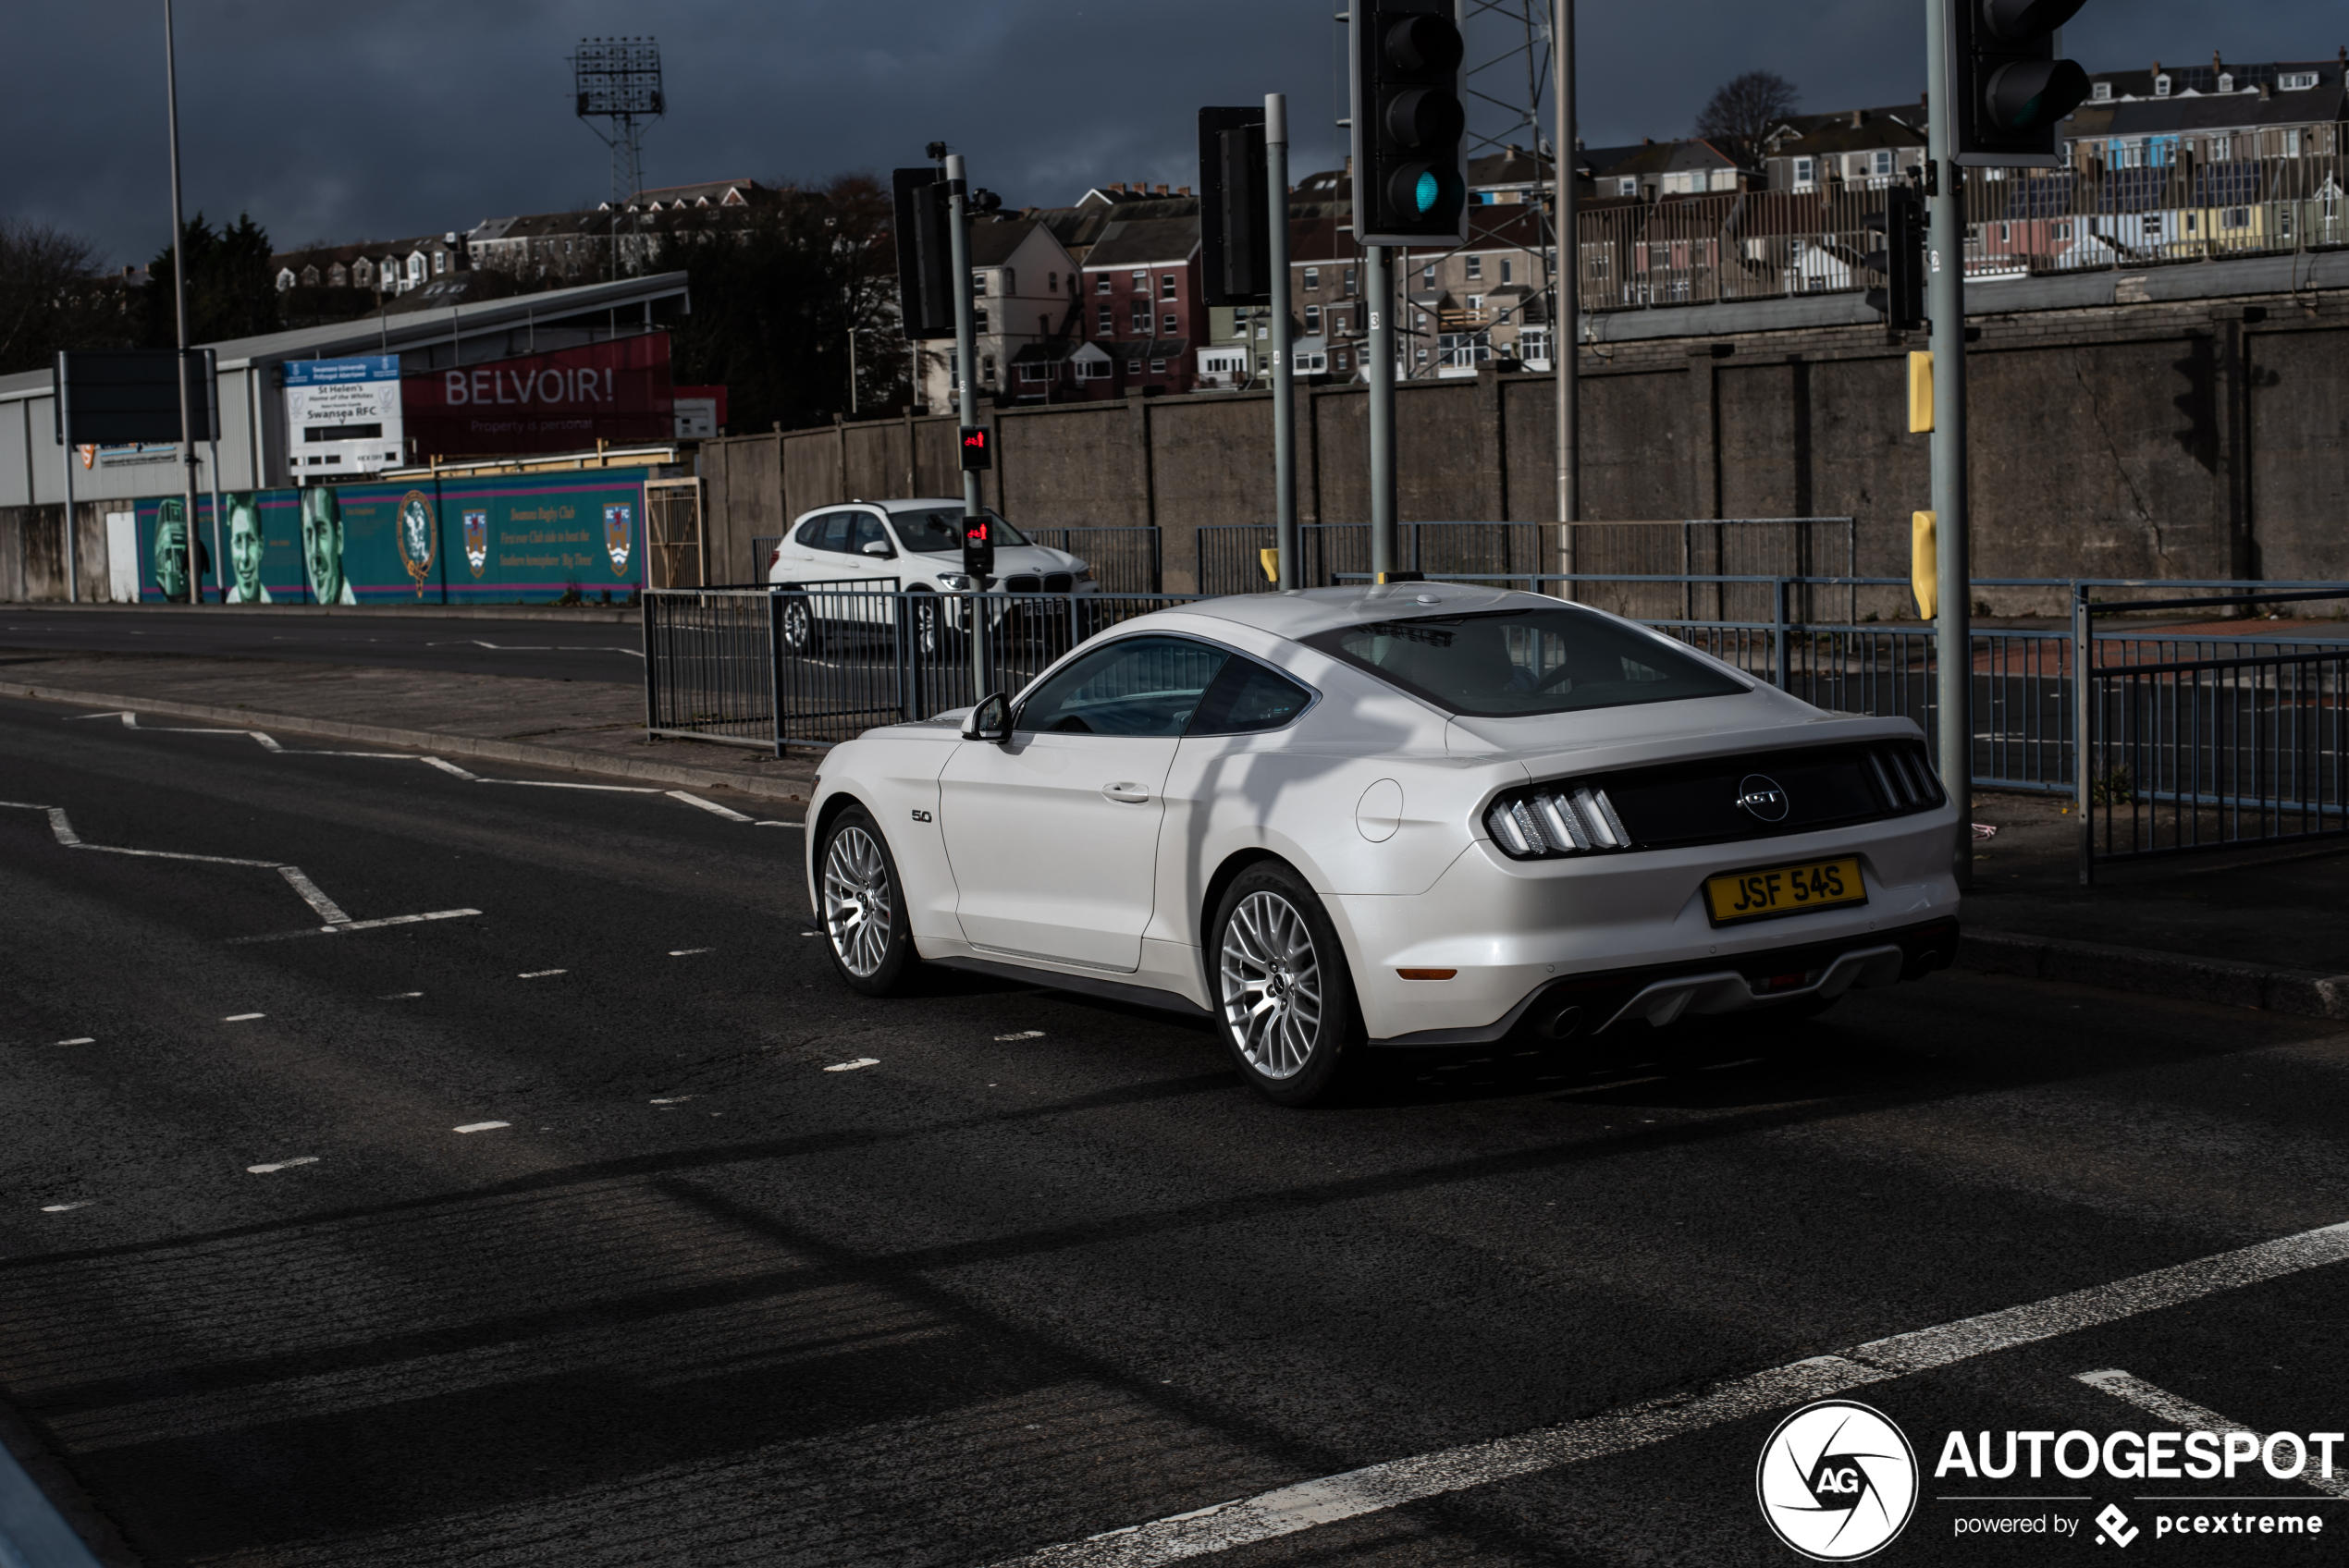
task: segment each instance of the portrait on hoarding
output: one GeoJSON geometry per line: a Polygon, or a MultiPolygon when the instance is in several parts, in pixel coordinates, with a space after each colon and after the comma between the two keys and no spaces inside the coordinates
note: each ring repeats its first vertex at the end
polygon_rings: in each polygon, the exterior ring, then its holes
{"type": "Polygon", "coordinates": [[[310,487],[301,491],[301,525],[306,572],[313,597],[318,604],[356,605],[355,594],[344,576],[344,532],[337,492],[328,487],[310,487]]]}
{"type": "MultiPolygon", "coordinates": [[[[153,551],[153,564],[155,580],[166,599],[185,602],[189,594],[189,539],[184,501],[177,496],[158,501],[153,551]]],[[[195,542],[198,579],[209,574],[210,556],[200,535],[195,542]]]]}
{"type": "Polygon", "coordinates": [[[262,564],[264,548],[258,494],[230,495],[227,499],[227,550],[233,576],[227,594],[228,603],[272,603],[273,599],[262,581],[262,564]]]}

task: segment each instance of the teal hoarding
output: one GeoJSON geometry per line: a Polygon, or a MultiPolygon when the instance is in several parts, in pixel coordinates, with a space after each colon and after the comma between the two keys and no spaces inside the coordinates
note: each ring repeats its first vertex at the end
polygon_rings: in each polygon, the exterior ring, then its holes
{"type": "MultiPolygon", "coordinates": [[[[428,478],[415,484],[373,483],[240,493],[223,496],[222,526],[215,533],[210,496],[198,497],[205,600],[218,603],[223,576],[230,603],[314,604],[544,602],[626,596],[644,585],[644,470],[596,470],[503,476],[428,478]]],[[[142,601],[185,600],[188,552],[179,497],[137,502],[142,601]]]]}

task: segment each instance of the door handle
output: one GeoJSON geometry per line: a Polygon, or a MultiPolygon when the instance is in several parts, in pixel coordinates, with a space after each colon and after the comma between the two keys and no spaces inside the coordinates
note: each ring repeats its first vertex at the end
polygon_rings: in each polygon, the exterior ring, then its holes
{"type": "Polygon", "coordinates": [[[1147,787],[1139,783],[1122,782],[1107,784],[1102,787],[1102,793],[1109,799],[1125,803],[1146,803],[1150,797],[1150,793],[1147,787]]]}

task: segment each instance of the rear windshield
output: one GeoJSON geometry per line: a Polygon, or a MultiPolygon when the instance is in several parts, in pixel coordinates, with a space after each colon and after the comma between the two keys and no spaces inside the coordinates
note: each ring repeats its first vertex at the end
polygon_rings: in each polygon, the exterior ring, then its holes
{"type": "MultiPolygon", "coordinates": [[[[927,511],[892,511],[890,517],[905,548],[917,553],[958,554],[962,548],[963,512],[959,508],[927,511]]],[[[995,544],[1000,546],[1022,546],[1032,543],[990,508],[985,513],[992,523],[995,544]]]]}
{"type": "Polygon", "coordinates": [[[1730,675],[1664,641],[1581,609],[1563,606],[1445,617],[1414,617],[1340,628],[1306,638],[1307,644],[1361,668],[1455,714],[1482,717],[1541,715],[1740,693],[1746,688],[1730,675]]]}

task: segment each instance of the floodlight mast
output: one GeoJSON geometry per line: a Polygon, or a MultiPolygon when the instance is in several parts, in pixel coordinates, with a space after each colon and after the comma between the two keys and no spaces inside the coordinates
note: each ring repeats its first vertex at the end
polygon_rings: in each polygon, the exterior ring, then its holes
{"type": "Polygon", "coordinates": [[[665,114],[665,97],[658,41],[648,36],[583,38],[573,57],[576,115],[609,148],[611,155],[611,208],[613,212],[613,276],[619,276],[619,217],[642,191],[642,137],[646,126],[665,114]],[[595,125],[597,119],[609,122],[609,131],[595,125]]]}

